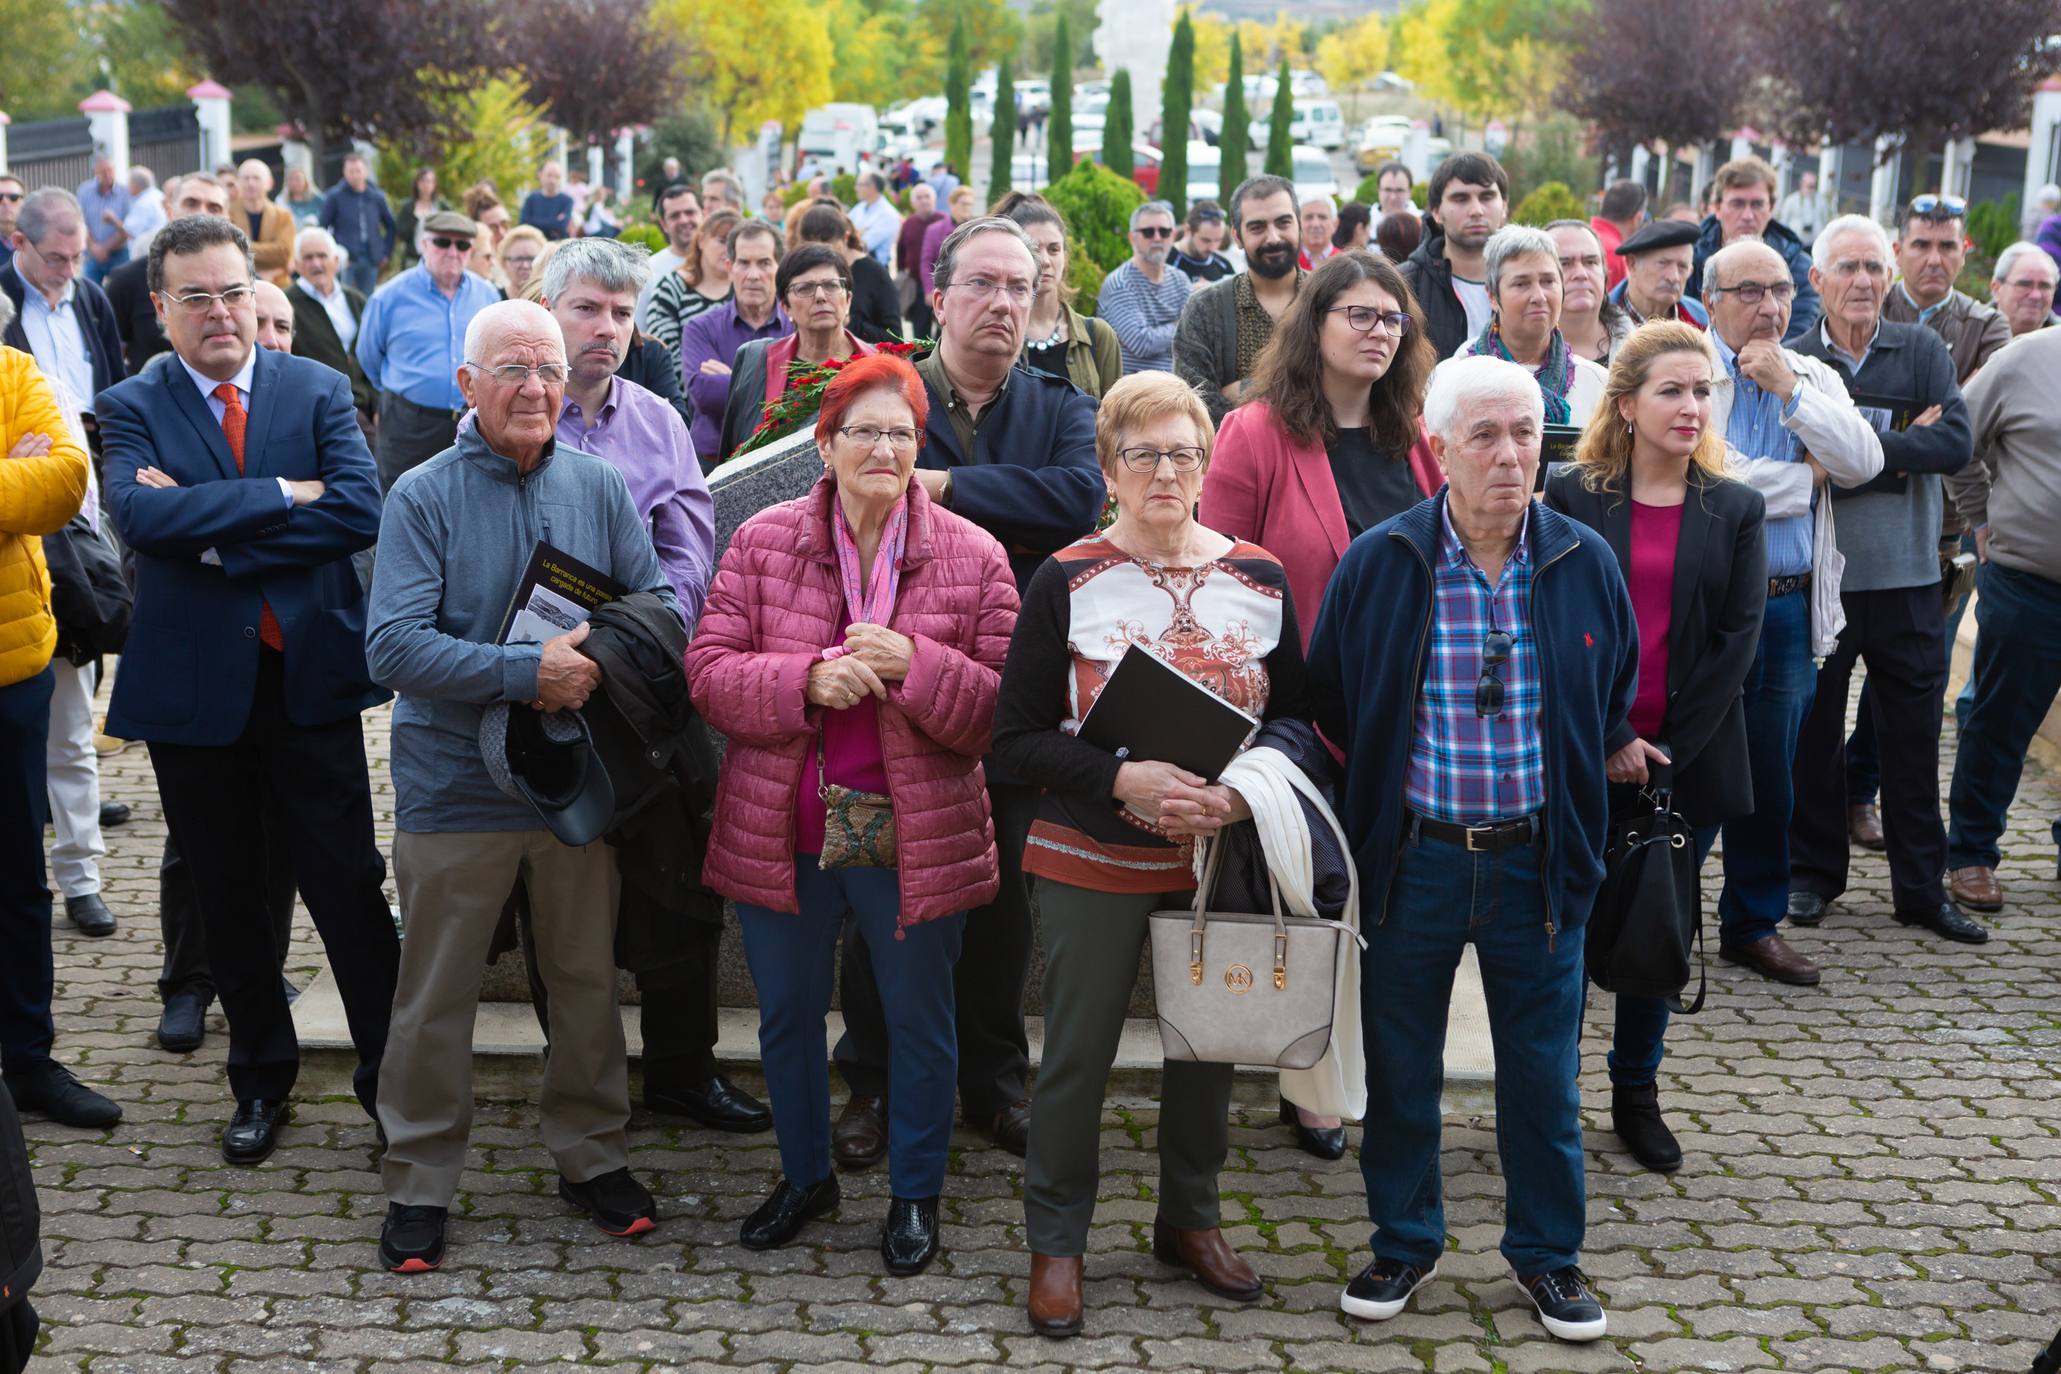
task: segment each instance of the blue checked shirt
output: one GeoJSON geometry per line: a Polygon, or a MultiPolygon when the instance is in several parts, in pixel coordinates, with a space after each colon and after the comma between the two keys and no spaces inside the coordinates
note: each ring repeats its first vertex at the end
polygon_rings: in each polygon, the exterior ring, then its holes
{"type": "MultiPolygon", "coordinates": [[[[1794,414],[1799,398],[1794,394],[1786,405],[1775,394],[1764,390],[1740,372],[1735,353],[1714,328],[1707,335],[1717,350],[1733,381],[1734,397],[1727,424],[1726,442],[1746,457],[1799,463],[1805,454],[1799,437],[1781,423],[1794,414]]],[[[1769,577],[1795,576],[1811,571],[1813,564],[1813,519],[1809,514],[1770,519],[1765,522],[1769,577]]]]}
{"type": "Polygon", "coordinates": [[[1544,808],[1544,778],[1541,727],[1542,686],[1529,613],[1532,569],[1527,521],[1493,591],[1463,548],[1446,511],[1434,575],[1434,605],[1425,677],[1418,698],[1406,783],[1406,802],[1413,812],[1440,821],[1469,824],[1520,819],[1544,808]],[[1504,709],[1493,718],[1475,712],[1485,635],[1499,629],[1514,637],[1510,658],[1496,671],[1504,686],[1504,709]]]}

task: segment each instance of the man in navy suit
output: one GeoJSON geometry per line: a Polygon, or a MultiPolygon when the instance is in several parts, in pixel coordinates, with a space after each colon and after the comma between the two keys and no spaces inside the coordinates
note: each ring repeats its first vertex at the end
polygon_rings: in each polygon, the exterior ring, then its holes
{"type": "Polygon", "coordinates": [[[388,696],[369,681],[364,654],[365,603],[350,557],[376,540],[380,500],[373,461],[358,427],[348,379],[312,361],[257,348],[254,277],[247,237],[228,220],[187,216],[164,226],[150,246],[151,292],[175,356],[99,396],[108,494],[122,536],[136,554],[137,604],[109,714],[110,733],[148,742],[170,833],[193,876],[218,995],[230,1025],[229,1082],[238,1106],[222,1143],[230,1162],[252,1163],[271,1153],[298,1070],[298,1046],[278,971],[283,954],[267,911],[266,831],[283,827],[293,869],[330,959],[359,1059],[354,1083],[371,1115],[398,969],[398,940],[382,890],[386,866],[374,842],[360,712],[388,696]]]}

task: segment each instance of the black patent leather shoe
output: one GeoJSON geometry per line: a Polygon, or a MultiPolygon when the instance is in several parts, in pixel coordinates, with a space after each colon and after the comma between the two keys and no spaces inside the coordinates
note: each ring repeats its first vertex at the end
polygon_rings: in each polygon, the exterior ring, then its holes
{"type": "Polygon", "coordinates": [[[66,916],[82,936],[97,938],[113,935],[117,927],[116,917],[97,893],[65,898],[66,916]]]}
{"type": "Polygon", "coordinates": [[[203,995],[191,992],[179,992],[171,995],[166,1001],[156,1033],[157,1041],[163,1049],[176,1053],[189,1053],[199,1048],[205,1040],[205,1018],[210,1002],[203,995]]]}
{"type": "Polygon", "coordinates": [[[1824,920],[1828,906],[1826,899],[1814,893],[1793,890],[1787,898],[1786,913],[1788,920],[1793,924],[1801,926],[1817,926],[1824,920]]]}
{"type": "Polygon", "coordinates": [[[1953,902],[1948,901],[1933,909],[1914,911],[1897,911],[1894,917],[1899,924],[1923,927],[1951,941],[1974,944],[1986,943],[1990,933],[1987,928],[1964,913],[1953,902]]]}
{"type": "Polygon", "coordinates": [[[3,1082],[19,1112],[37,1114],[63,1125],[101,1130],[122,1120],[122,1109],[110,1099],[82,1083],[69,1070],[52,1060],[44,1059],[8,1065],[3,1082]]]}
{"type": "Polygon", "coordinates": [[[1342,1124],[1334,1128],[1316,1128],[1305,1125],[1294,1105],[1283,1098],[1280,1102],[1280,1122],[1293,1128],[1298,1148],[1319,1159],[1333,1161],[1343,1158],[1347,1147],[1346,1133],[1342,1124]]]}
{"type": "Polygon", "coordinates": [[[241,1164],[259,1162],[269,1156],[276,1146],[279,1131],[289,1118],[289,1106],[285,1101],[255,1099],[240,1103],[222,1137],[222,1153],[227,1162],[241,1164]]]}
{"type": "Polygon", "coordinates": [[[833,1172],[815,1184],[807,1186],[796,1185],[783,1178],[766,1201],[747,1218],[740,1229],[740,1242],[748,1249],[763,1250],[781,1247],[793,1240],[805,1223],[835,1210],[842,1199],[837,1175],[833,1172]]]}
{"type": "Polygon", "coordinates": [[[881,1254],[889,1273],[898,1276],[911,1276],[921,1273],[939,1253],[938,1197],[917,1199],[892,1198],[881,1241],[881,1254]]]}
{"type": "Polygon", "coordinates": [[[720,1073],[713,1076],[707,1085],[697,1088],[680,1085],[661,1085],[646,1081],[644,1099],[646,1108],[655,1113],[686,1116],[707,1128],[730,1133],[756,1133],[769,1130],[773,1124],[770,1112],[758,1099],[738,1088],[720,1073]]]}
{"type": "Polygon", "coordinates": [[[125,824],[132,818],[132,810],[128,805],[113,801],[102,801],[99,806],[98,817],[101,828],[114,828],[125,824]]]}

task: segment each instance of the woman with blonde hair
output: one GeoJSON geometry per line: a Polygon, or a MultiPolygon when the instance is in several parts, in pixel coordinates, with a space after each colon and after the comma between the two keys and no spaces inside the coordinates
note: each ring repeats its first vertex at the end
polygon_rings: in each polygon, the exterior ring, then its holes
{"type": "Polygon", "coordinates": [[[535,299],[535,295],[524,289],[533,278],[539,278],[550,242],[540,229],[527,225],[521,225],[509,231],[495,251],[495,264],[500,284],[509,298],[535,299]]]}
{"type": "MultiPolygon", "coordinates": [[[[1628,717],[1606,742],[1613,811],[1636,807],[1642,787],[1671,786],[1675,809],[1694,829],[1699,866],[1714,841],[1721,822],[1753,811],[1748,751],[1780,737],[1775,730],[1748,730],[1742,689],[1754,668],[1769,585],[1762,495],[1726,474],[1724,433],[1713,423],[1712,394],[1721,367],[1703,331],[1678,321],[1654,321],[1637,328],[1617,350],[1604,393],[1570,463],[1556,465],[1546,482],[1545,503],[1600,533],[1616,556],[1630,591],[1640,644],[1637,691],[1628,717]]],[[[1681,1166],[1681,1151],[1660,1113],[1656,1087],[1669,1006],[1660,998],[1617,996],[1614,1047],[1609,1056],[1613,1127],[1634,1158],[1649,1169],[1668,1173],[1681,1166]]]]}
{"type": "Polygon", "coordinates": [[[672,353],[677,370],[682,331],[687,321],[722,303],[730,295],[730,263],[726,246],[730,234],[743,220],[737,212],[725,210],[706,215],[681,264],[659,281],[653,292],[648,317],[649,331],[672,353]]]}

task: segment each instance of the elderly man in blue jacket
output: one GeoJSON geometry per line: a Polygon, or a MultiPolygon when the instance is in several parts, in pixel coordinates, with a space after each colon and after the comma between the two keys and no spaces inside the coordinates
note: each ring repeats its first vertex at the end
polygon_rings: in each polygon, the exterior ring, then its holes
{"type": "Polygon", "coordinates": [[[1634,700],[1638,648],[1632,607],[1615,558],[1599,535],[1532,500],[1543,426],[1543,402],[1530,372],[1504,360],[1471,357],[1441,366],[1427,397],[1424,419],[1448,482],[1442,492],[1357,538],[1338,566],[1315,630],[1308,663],[1316,723],[1345,754],[1343,814],[1364,893],[1364,1009],[1369,1092],[1362,1157],[1375,1257],[1344,1291],[1342,1310],[1366,1320],[1391,1319],[1432,1275],[1447,1240],[1438,1174],[1443,1047],[1453,976],[1467,942],[1476,945],[1496,1053],[1497,1134],[1508,1199],[1502,1252],[1551,1335],[1575,1342],[1601,1338],[1607,1319],[1577,1268],[1586,1214],[1577,1082],[1585,923],[1604,872],[1607,740],[1634,700]]]}

